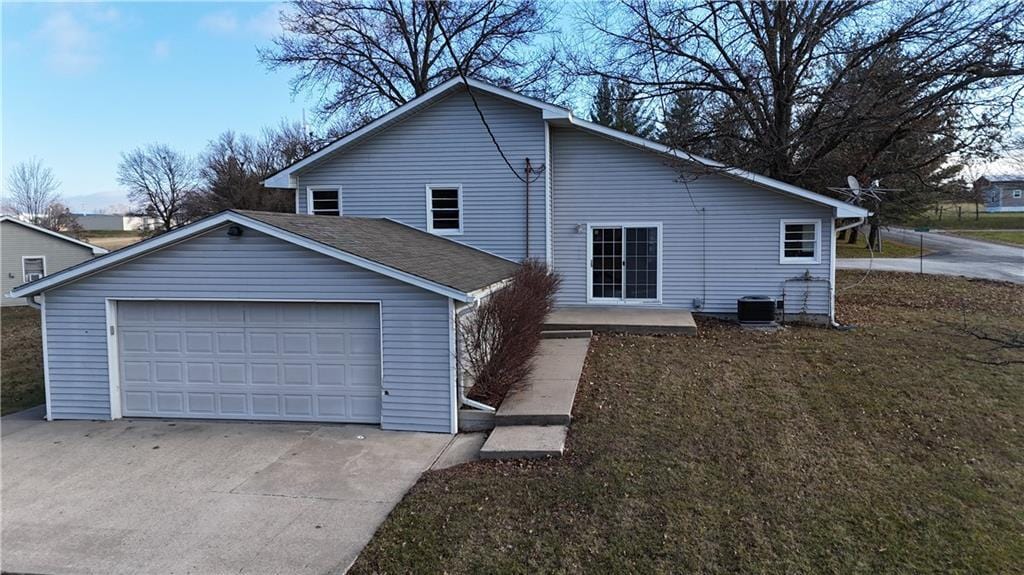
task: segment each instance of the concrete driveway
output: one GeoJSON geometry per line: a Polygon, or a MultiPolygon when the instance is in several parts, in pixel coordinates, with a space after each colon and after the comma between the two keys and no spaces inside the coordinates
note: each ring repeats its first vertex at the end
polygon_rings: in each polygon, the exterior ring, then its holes
{"type": "Polygon", "coordinates": [[[865,269],[870,265],[873,270],[890,271],[919,272],[923,262],[923,272],[928,274],[957,275],[986,279],[1024,283],[1024,248],[988,242],[941,233],[921,233],[895,228],[884,232],[884,237],[917,246],[923,234],[925,248],[935,252],[924,257],[922,262],[917,258],[876,258],[871,262],[866,258],[837,260],[837,269],[865,269]]]}
{"type": "Polygon", "coordinates": [[[447,435],[381,431],[375,427],[351,425],[273,424],[140,420],[109,422],[44,422],[4,418],[2,444],[2,571],[40,573],[176,573],[338,573],[345,571],[389,512],[450,441],[447,435]]]}

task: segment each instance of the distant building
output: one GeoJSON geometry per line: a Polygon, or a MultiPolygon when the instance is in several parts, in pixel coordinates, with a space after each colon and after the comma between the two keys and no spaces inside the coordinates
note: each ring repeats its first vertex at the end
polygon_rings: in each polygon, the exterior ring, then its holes
{"type": "Polygon", "coordinates": [[[105,254],[107,250],[24,221],[7,216],[0,216],[0,290],[3,296],[0,300],[2,307],[24,305],[28,303],[25,298],[10,298],[5,296],[12,288],[44,277],[93,258],[98,255],[105,254]]]}
{"type": "Polygon", "coordinates": [[[74,215],[81,228],[87,231],[142,231],[154,229],[154,222],[153,218],[142,216],[138,216],[114,214],[89,214],[83,213],[74,215]]]}
{"type": "Polygon", "coordinates": [[[987,212],[1024,212],[1024,175],[1018,174],[1013,175],[985,176],[975,181],[974,186],[975,191],[980,192],[984,201],[987,212]]]}

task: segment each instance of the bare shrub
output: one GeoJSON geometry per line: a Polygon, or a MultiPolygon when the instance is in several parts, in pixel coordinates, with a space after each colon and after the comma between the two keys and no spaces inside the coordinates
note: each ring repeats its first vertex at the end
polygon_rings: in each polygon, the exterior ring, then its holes
{"type": "Polygon", "coordinates": [[[464,369],[475,381],[468,394],[470,398],[492,405],[499,404],[511,386],[523,380],[532,370],[532,360],[540,341],[545,318],[553,306],[555,294],[560,284],[559,276],[550,271],[545,264],[534,260],[526,260],[505,288],[493,294],[479,306],[469,320],[460,324],[460,336],[464,346],[463,353],[464,369]]]}

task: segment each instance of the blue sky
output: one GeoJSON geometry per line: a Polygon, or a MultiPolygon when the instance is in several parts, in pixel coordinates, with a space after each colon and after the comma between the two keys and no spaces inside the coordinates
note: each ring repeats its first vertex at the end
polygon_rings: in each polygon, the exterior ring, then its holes
{"type": "Polygon", "coordinates": [[[36,156],[53,169],[61,184],[60,191],[74,211],[101,209],[126,200],[115,178],[121,152],[152,142],[163,142],[189,154],[201,151],[207,141],[226,129],[253,133],[284,118],[297,119],[313,104],[301,96],[291,97],[289,70],[269,72],[258,58],[256,46],[266,46],[279,30],[277,15],[280,5],[272,3],[106,3],[84,4],[34,3],[14,4],[2,2],[2,168],[5,181],[12,165],[36,156]]]}

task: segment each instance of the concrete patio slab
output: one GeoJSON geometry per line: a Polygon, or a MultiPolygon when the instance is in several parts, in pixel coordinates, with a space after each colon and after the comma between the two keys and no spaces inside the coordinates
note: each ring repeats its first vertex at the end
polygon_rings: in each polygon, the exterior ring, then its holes
{"type": "Polygon", "coordinates": [[[514,425],[566,425],[570,422],[574,399],[589,347],[589,339],[572,338],[568,339],[545,339],[541,341],[537,354],[534,359],[531,374],[522,382],[510,390],[495,415],[495,426],[514,425]]]}
{"type": "Polygon", "coordinates": [[[549,314],[545,324],[545,330],[575,330],[586,329],[594,331],[651,334],[681,334],[692,335],[696,334],[696,324],[691,313],[686,310],[677,309],[649,308],[630,306],[618,307],[565,307],[556,309],[549,314]]]}
{"type": "Polygon", "coordinates": [[[480,452],[480,458],[485,459],[530,459],[550,457],[560,457],[563,453],[568,430],[567,426],[520,426],[498,427],[491,433],[480,452]]]}
{"type": "Polygon", "coordinates": [[[384,431],[372,426],[139,420],[107,422],[34,422],[11,431],[3,420],[2,521],[3,554],[0,563],[2,571],[36,573],[323,573],[345,571],[396,503],[450,442],[450,435],[384,431]]]}

